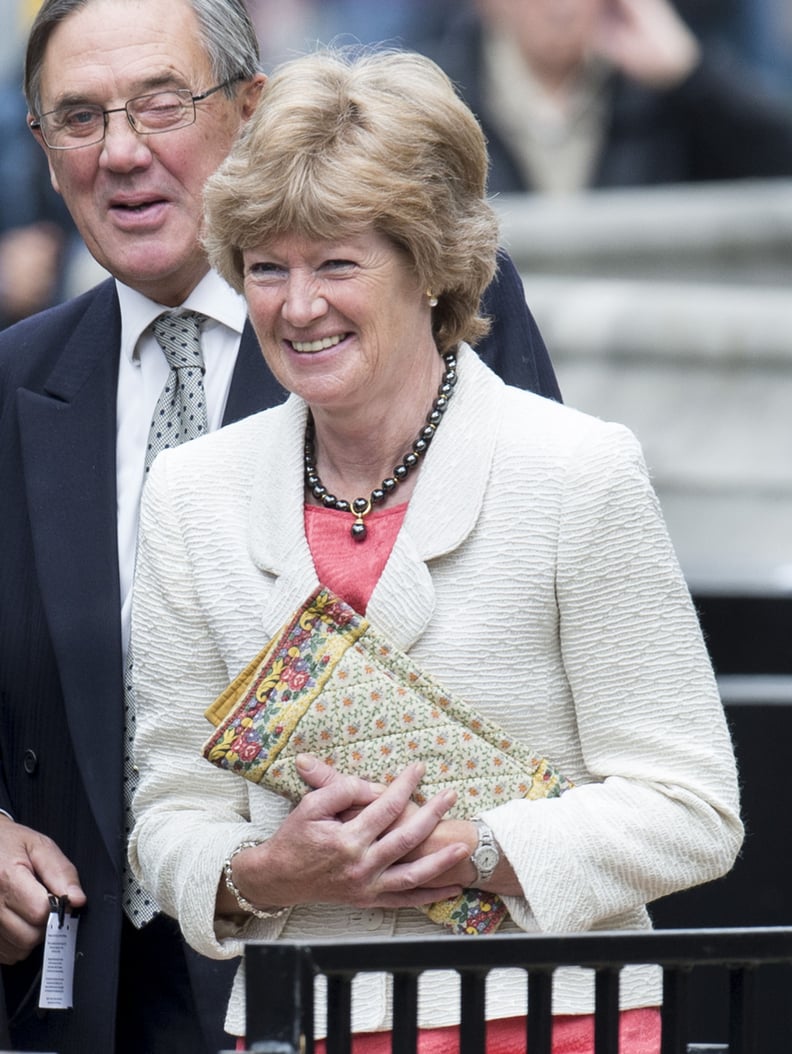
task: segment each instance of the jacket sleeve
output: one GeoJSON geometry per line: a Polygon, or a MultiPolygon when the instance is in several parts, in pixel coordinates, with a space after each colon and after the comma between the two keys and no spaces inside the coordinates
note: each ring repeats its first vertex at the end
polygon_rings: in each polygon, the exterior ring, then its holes
{"type": "MultiPolygon", "coordinates": [[[[203,716],[205,709],[226,686],[230,677],[195,591],[179,513],[172,500],[164,454],[158,458],[147,481],[142,503],[132,616],[133,677],[136,703],[135,759],[141,776],[133,804],[136,822],[130,839],[129,856],[132,868],[165,913],[177,919],[187,942],[198,952],[211,958],[230,958],[242,954],[244,936],[273,937],[285,922],[258,922],[243,928],[215,926],[215,899],[225,860],[240,842],[265,836],[251,825],[246,780],[210,765],[202,756],[202,746],[212,728],[203,716]]],[[[215,540],[209,536],[206,545],[215,546],[215,540]]]]}
{"type": "Polygon", "coordinates": [[[561,394],[546,346],[536,323],[527,305],[522,282],[513,262],[505,250],[498,250],[498,272],[483,296],[482,312],[492,320],[491,332],[477,345],[476,350],[484,362],[508,384],[561,402],[561,394]]]}
{"type": "Polygon", "coordinates": [[[529,908],[542,931],[565,932],[618,927],[618,920],[643,909],[643,905],[677,890],[718,878],[731,867],[742,840],[735,759],[723,709],[690,596],[675,557],[636,439],[625,429],[615,425],[588,434],[570,450],[558,534],[555,585],[559,622],[559,640],[586,777],[557,799],[511,801],[486,814],[521,883],[526,900],[508,898],[509,910],[520,926],[530,927],[529,908]]]}

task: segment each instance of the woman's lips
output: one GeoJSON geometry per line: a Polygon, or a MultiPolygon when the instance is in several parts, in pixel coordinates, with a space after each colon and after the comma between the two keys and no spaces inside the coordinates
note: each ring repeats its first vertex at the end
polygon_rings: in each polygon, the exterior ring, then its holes
{"type": "Polygon", "coordinates": [[[316,352],[329,349],[339,344],[346,336],[346,334],[341,334],[310,341],[289,341],[295,351],[304,353],[307,352],[316,352]]]}

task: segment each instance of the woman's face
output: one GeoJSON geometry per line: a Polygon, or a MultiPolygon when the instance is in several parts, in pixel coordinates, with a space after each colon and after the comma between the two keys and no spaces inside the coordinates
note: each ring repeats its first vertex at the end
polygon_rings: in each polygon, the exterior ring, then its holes
{"type": "Polygon", "coordinates": [[[283,387],[302,396],[312,407],[349,414],[359,409],[388,411],[401,396],[414,400],[417,382],[436,366],[438,358],[431,331],[431,312],[425,290],[420,286],[409,258],[384,235],[372,229],[364,233],[327,242],[289,234],[243,253],[244,285],[250,317],[269,367],[283,387]]]}

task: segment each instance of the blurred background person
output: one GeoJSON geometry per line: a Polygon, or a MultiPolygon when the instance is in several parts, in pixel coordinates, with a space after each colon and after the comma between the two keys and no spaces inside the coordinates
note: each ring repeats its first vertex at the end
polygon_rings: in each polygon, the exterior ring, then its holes
{"type": "Polygon", "coordinates": [[[101,277],[98,266],[87,263],[90,259],[63,200],[52,187],[46,158],[30,134],[26,120],[27,109],[22,90],[21,57],[28,25],[40,4],[35,0],[6,0],[0,16],[0,238],[0,329],[86,289],[101,277]]]}
{"type": "Polygon", "coordinates": [[[21,56],[26,27],[36,4],[33,0],[6,0],[0,19],[0,191],[0,329],[63,298],[64,265],[75,230],[66,208],[51,186],[46,160],[26,127],[26,107],[21,87],[21,56]]]}
{"type": "Polygon", "coordinates": [[[449,23],[446,33],[423,46],[451,76],[484,126],[491,156],[490,191],[497,192],[536,191],[562,193],[597,187],[616,187],[792,175],[792,103],[772,93],[756,75],[723,49],[703,45],[667,0],[474,0],[449,23]]]}
{"type": "Polygon", "coordinates": [[[0,84],[0,253],[0,329],[61,300],[64,294],[65,265],[77,233],[67,210],[51,185],[46,159],[27,129],[25,119],[26,108],[17,77],[0,84]]]}
{"type": "Polygon", "coordinates": [[[262,44],[262,58],[266,65],[271,65],[316,46],[317,42],[326,43],[332,41],[367,43],[387,41],[395,45],[403,44],[418,37],[433,36],[440,32],[451,8],[450,0],[435,0],[430,5],[421,0],[395,0],[387,4],[373,3],[369,0],[248,0],[248,7],[262,44]]]}

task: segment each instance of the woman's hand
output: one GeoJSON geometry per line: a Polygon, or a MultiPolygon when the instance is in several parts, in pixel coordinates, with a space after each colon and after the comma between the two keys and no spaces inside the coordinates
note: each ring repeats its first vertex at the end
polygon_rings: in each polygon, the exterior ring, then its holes
{"type": "MultiPolygon", "coordinates": [[[[442,841],[435,848],[410,860],[411,853],[429,838],[457,798],[453,791],[442,792],[419,808],[410,800],[425,771],[421,763],[408,766],[387,788],[337,771],[305,754],[298,759],[299,774],[314,788],[289,814],[277,832],[262,845],[237,853],[233,865],[234,882],[242,895],[254,905],[269,908],[308,903],[344,903],[359,907],[396,908],[421,905],[459,893],[461,884],[436,884],[438,876],[450,871],[471,852],[467,841],[442,841]]],[[[217,910],[221,914],[238,914],[238,908],[223,895],[222,882],[217,910]]]]}

